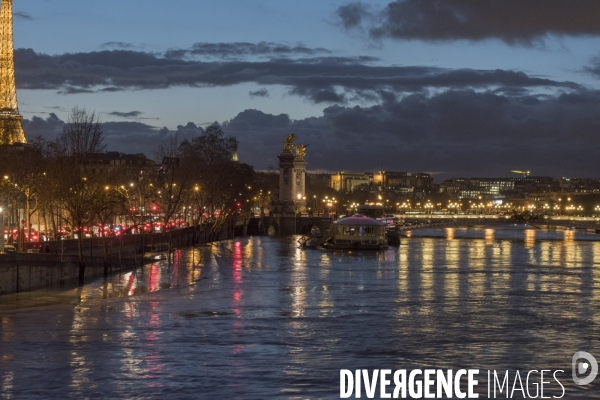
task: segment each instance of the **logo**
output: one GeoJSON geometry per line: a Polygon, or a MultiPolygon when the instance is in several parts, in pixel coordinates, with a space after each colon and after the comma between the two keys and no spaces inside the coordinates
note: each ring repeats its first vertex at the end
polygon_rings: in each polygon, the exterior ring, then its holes
{"type": "Polygon", "coordinates": [[[590,353],[583,351],[578,351],[573,355],[572,362],[572,375],[574,383],[581,386],[586,385],[590,383],[597,377],[598,373],[598,364],[596,359],[590,353]],[[587,373],[590,374],[586,377],[579,377],[587,373]]]}

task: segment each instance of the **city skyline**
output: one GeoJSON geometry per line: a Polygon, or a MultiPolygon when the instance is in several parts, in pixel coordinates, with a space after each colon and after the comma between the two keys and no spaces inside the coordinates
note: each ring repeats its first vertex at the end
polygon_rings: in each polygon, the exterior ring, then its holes
{"type": "Polygon", "coordinates": [[[178,130],[181,139],[195,136],[215,120],[240,141],[240,160],[263,170],[276,163],[280,139],[292,132],[311,146],[306,157],[309,169],[330,172],[380,170],[420,171],[432,173],[436,181],[458,176],[509,176],[511,169],[527,169],[536,175],[597,177],[599,85],[597,7],[593,1],[571,1],[566,8],[558,2],[542,9],[535,0],[518,5],[474,7],[462,1],[420,3],[412,1],[378,1],[367,4],[344,1],[291,3],[249,2],[177,2],[166,9],[162,3],[147,1],[143,9],[131,3],[104,2],[102,8],[71,0],[62,2],[35,0],[15,3],[15,57],[20,106],[28,139],[40,133],[49,139],[59,131],[71,108],[78,105],[102,114],[110,150],[145,153],[152,158],[152,148],[166,135],[178,130]],[[417,31],[409,20],[418,17],[423,21],[417,31]]]}

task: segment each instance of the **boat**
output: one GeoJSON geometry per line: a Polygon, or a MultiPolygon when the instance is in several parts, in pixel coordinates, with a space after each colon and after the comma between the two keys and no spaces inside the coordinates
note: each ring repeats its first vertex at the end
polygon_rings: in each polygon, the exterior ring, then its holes
{"type": "Polygon", "coordinates": [[[317,226],[313,226],[311,230],[311,234],[308,236],[302,236],[298,241],[300,247],[309,248],[315,248],[324,245],[330,238],[323,235],[320,230],[317,226]]]}
{"type": "Polygon", "coordinates": [[[375,219],[359,214],[342,218],[332,223],[332,240],[326,243],[327,247],[338,249],[383,249],[388,247],[386,236],[386,224],[375,219]]]}
{"type": "Polygon", "coordinates": [[[392,230],[388,229],[386,231],[386,236],[388,245],[397,246],[401,245],[400,244],[400,236],[397,230],[396,229],[392,230]]]}

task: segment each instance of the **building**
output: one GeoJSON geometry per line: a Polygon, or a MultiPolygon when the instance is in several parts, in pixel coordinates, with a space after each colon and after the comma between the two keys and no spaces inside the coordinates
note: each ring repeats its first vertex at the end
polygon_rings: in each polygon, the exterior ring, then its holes
{"type": "Polygon", "coordinates": [[[155,161],[148,159],[143,153],[133,154],[126,154],[118,152],[107,152],[93,155],[92,154],[89,163],[92,174],[109,174],[113,173],[118,174],[120,178],[137,179],[141,170],[151,167],[156,167],[155,161]]]}
{"type": "Polygon", "coordinates": [[[560,182],[560,191],[564,192],[573,193],[589,194],[592,193],[600,193],[600,181],[596,179],[569,178],[563,177],[560,182]]]}
{"type": "Polygon", "coordinates": [[[371,179],[367,173],[353,172],[345,172],[341,171],[336,174],[331,176],[331,188],[339,192],[346,193],[352,192],[362,187],[368,188],[371,182],[371,179]]]}
{"type": "Polygon", "coordinates": [[[324,173],[306,173],[307,184],[307,188],[309,186],[313,188],[327,188],[331,187],[331,183],[332,175],[324,173]]]}
{"type": "Polygon", "coordinates": [[[497,195],[505,192],[514,190],[515,186],[514,180],[510,179],[484,178],[479,178],[477,183],[481,191],[487,194],[497,195]]]}
{"type": "Polygon", "coordinates": [[[439,191],[441,193],[447,194],[450,196],[458,196],[461,190],[467,190],[469,186],[467,179],[463,178],[455,178],[444,181],[440,184],[439,191]]]}
{"type": "Polygon", "coordinates": [[[383,191],[403,188],[426,189],[431,189],[433,185],[433,180],[429,174],[425,173],[413,173],[389,171],[379,171],[373,178],[373,184],[377,186],[383,191]]]}
{"type": "Polygon", "coordinates": [[[433,186],[433,180],[429,174],[423,173],[414,173],[387,171],[379,171],[375,173],[347,172],[343,171],[331,176],[331,187],[339,192],[348,193],[359,190],[372,191],[394,191],[400,193],[412,193],[416,191],[430,191],[433,186]]]}
{"type": "Polygon", "coordinates": [[[440,185],[440,192],[463,199],[483,199],[498,198],[501,196],[524,199],[531,193],[540,193],[556,191],[559,187],[557,180],[549,177],[541,177],[527,176],[516,178],[456,178],[444,181],[440,185]]]}

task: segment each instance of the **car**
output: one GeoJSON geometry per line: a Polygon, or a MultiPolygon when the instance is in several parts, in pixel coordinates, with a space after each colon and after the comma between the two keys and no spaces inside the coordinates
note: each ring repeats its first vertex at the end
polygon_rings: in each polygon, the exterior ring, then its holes
{"type": "Polygon", "coordinates": [[[14,245],[6,244],[4,246],[4,252],[9,253],[15,252],[17,251],[14,245]]]}

